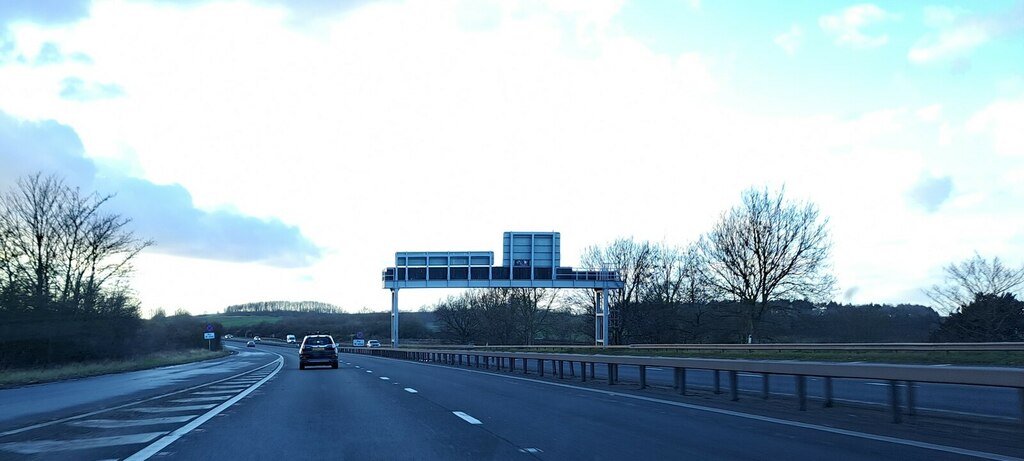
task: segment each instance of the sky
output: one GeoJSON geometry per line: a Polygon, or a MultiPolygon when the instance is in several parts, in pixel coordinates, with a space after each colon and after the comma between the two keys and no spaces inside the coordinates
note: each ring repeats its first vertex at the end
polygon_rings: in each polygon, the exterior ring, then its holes
{"type": "MultiPolygon", "coordinates": [[[[787,198],[812,201],[829,220],[840,303],[931,303],[922,290],[941,281],[942,266],[978,255],[1024,265],[1024,2],[1018,0],[892,3],[701,1],[431,1],[10,0],[0,3],[0,190],[8,191],[19,178],[37,171],[59,174],[70,184],[112,195],[111,210],[132,218],[135,233],[156,242],[136,259],[133,286],[144,311],[184,309],[196,314],[218,312],[230,304],[268,300],[314,300],[332,303],[352,312],[390,310],[390,293],[382,288],[381,273],[399,251],[493,251],[500,262],[502,231],[560,231],[563,265],[577,265],[583,248],[626,237],[686,247],[714,225],[748,187],[785,188],[787,198]]],[[[402,290],[400,309],[416,310],[452,293],[434,290],[402,290]]]]}

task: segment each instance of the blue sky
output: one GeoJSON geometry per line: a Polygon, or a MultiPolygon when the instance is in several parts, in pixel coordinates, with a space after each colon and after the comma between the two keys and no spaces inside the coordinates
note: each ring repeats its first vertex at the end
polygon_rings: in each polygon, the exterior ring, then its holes
{"type": "MultiPolygon", "coordinates": [[[[1017,265],[1024,259],[1024,28],[1024,1],[848,3],[844,2],[576,1],[556,2],[414,1],[346,2],[341,8],[314,1],[23,1],[0,4],[0,187],[8,188],[17,177],[41,169],[64,175],[69,181],[119,196],[110,205],[135,219],[138,231],[158,241],[138,260],[135,286],[144,307],[212,312],[234,303],[272,299],[321,300],[352,310],[384,310],[390,301],[378,278],[395,251],[491,250],[500,253],[501,231],[562,231],[563,261],[574,265],[584,247],[626,236],[684,246],[705,233],[746,187],[785,187],[791,198],[812,200],[831,221],[839,302],[929,303],[922,290],[939,281],[941,266],[978,253],[1017,265]]],[[[430,304],[447,293],[411,291],[402,295],[403,310],[430,304]]]]}

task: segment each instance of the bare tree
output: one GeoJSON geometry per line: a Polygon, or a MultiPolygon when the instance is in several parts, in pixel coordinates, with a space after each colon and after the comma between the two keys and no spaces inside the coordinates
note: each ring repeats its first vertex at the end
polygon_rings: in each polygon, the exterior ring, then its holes
{"type": "Polygon", "coordinates": [[[472,297],[468,292],[458,296],[451,296],[436,305],[434,312],[436,317],[441,323],[441,330],[449,339],[461,344],[467,344],[477,338],[481,332],[481,317],[471,303],[472,297]]]}
{"type": "MultiPolygon", "coordinates": [[[[610,312],[609,327],[610,344],[621,344],[637,326],[634,306],[641,302],[644,294],[649,291],[651,282],[660,260],[660,247],[647,241],[638,242],[631,238],[619,238],[604,247],[591,246],[585,249],[581,259],[581,267],[590,270],[607,269],[620,271],[624,284],[623,290],[614,290],[609,293],[610,312]]],[[[588,312],[593,313],[592,301],[588,312]]],[[[584,301],[577,295],[576,302],[584,301]]],[[[592,294],[588,294],[588,298],[593,299],[592,294]]]]}
{"type": "Polygon", "coordinates": [[[997,256],[990,261],[976,253],[973,257],[957,263],[951,263],[943,268],[945,279],[945,285],[935,285],[924,293],[938,304],[940,309],[948,313],[960,312],[963,307],[973,303],[977,297],[983,295],[997,297],[1013,292],[1024,286],[1024,265],[1016,269],[1005,266],[997,256]]]}
{"type": "Polygon", "coordinates": [[[697,268],[703,281],[722,295],[746,306],[744,314],[745,333],[749,339],[757,338],[758,326],[768,311],[770,301],[784,299],[805,299],[824,300],[831,296],[835,288],[835,279],[829,272],[828,260],[831,248],[826,218],[821,218],[818,208],[811,203],[788,202],[785,198],[783,189],[775,193],[751,188],[742,193],[742,204],[724,213],[712,230],[701,237],[696,246],[697,268]]]}
{"type": "Polygon", "coordinates": [[[85,195],[67,186],[57,176],[46,176],[39,173],[19,180],[18,185],[0,199],[0,263],[5,281],[0,287],[4,289],[5,308],[29,311],[95,312],[100,299],[112,302],[107,307],[122,305],[128,297],[125,277],[131,272],[131,259],[153,242],[140,240],[128,229],[129,219],[118,215],[100,213],[100,209],[112,196],[85,195]],[[11,303],[15,291],[24,291],[23,303],[11,303]]]}

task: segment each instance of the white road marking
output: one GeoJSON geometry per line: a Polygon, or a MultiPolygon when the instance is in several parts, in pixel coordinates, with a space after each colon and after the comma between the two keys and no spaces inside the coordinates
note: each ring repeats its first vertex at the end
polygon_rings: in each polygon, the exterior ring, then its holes
{"type": "Polygon", "coordinates": [[[381,380],[388,380],[391,378],[386,377],[382,377],[384,376],[380,377],[381,380]]]}
{"type": "Polygon", "coordinates": [[[143,461],[148,459],[158,453],[164,448],[171,444],[198,427],[202,424],[211,419],[254,391],[277,374],[282,368],[284,364],[284,356],[274,353],[278,356],[277,367],[259,382],[227,401],[223,403],[182,427],[161,438],[124,460],[125,461],[143,461]]]}
{"type": "Polygon", "coordinates": [[[166,433],[167,432],[152,432],[146,433],[85,439],[57,440],[43,440],[19,442],[12,442],[0,444],[0,449],[21,454],[35,454],[48,452],[78,450],[114,446],[146,443],[166,433]]]}
{"type": "Polygon", "coordinates": [[[354,367],[357,368],[357,369],[362,367],[359,366],[357,365],[354,367]]]}
{"type": "Polygon", "coordinates": [[[529,448],[523,448],[519,450],[520,452],[527,453],[540,453],[544,451],[538,448],[531,447],[529,448]]]}
{"type": "Polygon", "coordinates": [[[233,394],[239,391],[235,390],[219,390],[217,391],[203,391],[193,392],[193,394],[198,395],[210,395],[229,394],[233,394]]]}
{"type": "Polygon", "coordinates": [[[189,411],[210,409],[216,406],[216,404],[206,404],[204,405],[187,405],[181,406],[159,407],[152,407],[130,408],[129,411],[135,411],[145,413],[165,413],[181,411],[189,411]]]}
{"type": "Polygon", "coordinates": [[[404,388],[405,391],[413,394],[418,393],[418,391],[412,388],[404,388]]]}
{"type": "Polygon", "coordinates": [[[198,397],[170,400],[170,402],[177,403],[186,403],[207,402],[211,402],[227,400],[231,396],[227,395],[221,396],[214,396],[198,397]]]}
{"type": "Polygon", "coordinates": [[[463,412],[459,411],[453,411],[453,415],[454,414],[460,418],[471,424],[478,425],[482,424],[482,422],[463,412]]]}
{"type": "MultiPolygon", "coordinates": [[[[869,382],[865,383],[862,383],[866,385],[877,386],[890,386],[890,384],[888,383],[882,383],[869,382]]],[[[902,384],[897,384],[897,386],[901,387],[904,385],[902,384]]]]}
{"type": "Polygon", "coordinates": [[[712,413],[805,429],[906,446],[999,461],[1023,461],[1019,458],[993,453],[973,450],[950,446],[842,429],[740,412],[659,399],[658,398],[580,387],[568,384],[552,382],[517,376],[510,376],[472,369],[458,368],[421,362],[407,362],[414,365],[442,368],[459,372],[473,373],[524,381],[545,385],[554,386],[610,396],[634,399],[712,413]]]}
{"type": "Polygon", "coordinates": [[[126,407],[156,400],[171,396],[186,393],[198,389],[207,388],[212,384],[221,383],[254,373],[276,362],[270,362],[254,369],[239,373],[235,375],[218,380],[211,383],[206,383],[175,391],[148,398],[138,402],[132,402],[113,407],[85,413],[64,418],[22,427],[3,432],[0,432],[0,437],[3,437],[36,429],[96,415],[122,409],[126,407]]]}
{"type": "Polygon", "coordinates": [[[129,427],[148,425],[175,423],[186,422],[198,416],[197,414],[189,415],[145,419],[123,420],[99,419],[67,422],[67,424],[81,427],[104,428],[102,429],[129,427]]]}
{"type": "Polygon", "coordinates": [[[372,370],[366,370],[366,373],[373,373],[372,370]]]}

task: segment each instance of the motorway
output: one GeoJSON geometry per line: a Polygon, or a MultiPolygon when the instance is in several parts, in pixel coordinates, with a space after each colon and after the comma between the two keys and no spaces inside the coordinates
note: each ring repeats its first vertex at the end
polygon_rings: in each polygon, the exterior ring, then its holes
{"type": "Polygon", "coordinates": [[[771,415],[744,411],[743,401],[726,407],[712,401],[591,384],[556,379],[345,354],[340,369],[318,368],[299,371],[295,349],[262,345],[255,349],[230,346],[241,353],[224,359],[163,369],[0,390],[0,460],[106,459],[282,459],[295,457],[352,460],[475,460],[534,459],[571,460],[662,459],[757,460],[764,459],[899,460],[1019,459],[1024,456],[1024,442],[1018,427],[976,438],[969,429],[949,437],[916,436],[912,426],[888,424],[883,417],[868,424],[884,430],[872,431],[836,428],[832,421],[815,422],[783,412],[771,415]]]}

